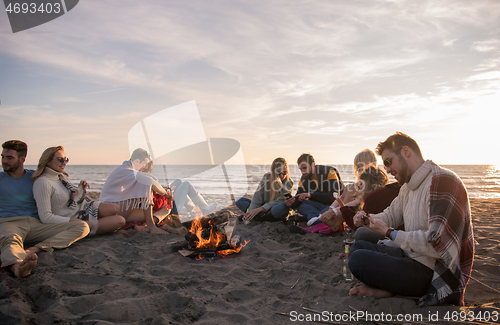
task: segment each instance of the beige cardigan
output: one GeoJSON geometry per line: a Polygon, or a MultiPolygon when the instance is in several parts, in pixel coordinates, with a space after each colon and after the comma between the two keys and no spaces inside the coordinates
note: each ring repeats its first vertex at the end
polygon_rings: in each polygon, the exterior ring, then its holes
{"type": "Polygon", "coordinates": [[[430,200],[430,188],[432,179],[431,166],[432,161],[428,160],[413,174],[409,182],[401,187],[398,197],[396,197],[388,208],[381,213],[372,216],[372,217],[381,219],[390,227],[396,228],[404,223],[405,231],[398,231],[394,243],[409,254],[415,260],[433,269],[436,261],[440,257],[431,244],[427,241],[428,235],[430,200]]]}

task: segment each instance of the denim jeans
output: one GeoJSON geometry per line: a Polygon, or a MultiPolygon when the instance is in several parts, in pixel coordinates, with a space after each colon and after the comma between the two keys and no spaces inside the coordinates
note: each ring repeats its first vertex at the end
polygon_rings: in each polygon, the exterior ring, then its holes
{"type": "Polygon", "coordinates": [[[322,204],[322,203],[310,200],[304,200],[300,206],[298,207],[297,212],[307,217],[308,220],[313,219],[311,218],[317,217],[321,214],[329,210],[329,205],[322,204]]]}
{"type": "Polygon", "coordinates": [[[365,284],[370,286],[388,291],[395,295],[419,297],[426,294],[431,283],[433,275],[433,270],[407,256],[406,252],[397,247],[388,247],[361,240],[354,243],[351,248],[351,253],[349,257],[349,267],[354,276],[365,284]]]}
{"type": "Polygon", "coordinates": [[[376,243],[380,240],[386,239],[386,237],[382,235],[380,235],[365,227],[359,227],[355,232],[354,238],[356,241],[361,240],[367,241],[369,242],[376,243]]]}
{"type": "MultiPolygon", "coordinates": [[[[287,217],[289,212],[289,209],[284,202],[281,202],[271,208],[271,213],[275,219],[283,219],[287,217]]],[[[251,200],[247,198],[243,197],[239,198],[235,203],[238,208],[245,213],[246,213],[251,203],[251,200]]]]}
{"type": "Polygon", "coordinates": [[[198,191],[194,188],[190,182],[179,180],[181,179],[177,179],[170,184],[171,188],[175,187],[173,195],[173,205],[172,214],[179,214],[186,206],[186,209],[192,210],[195,206],[189,198],[189,197],[198,195],[198,191]]]}

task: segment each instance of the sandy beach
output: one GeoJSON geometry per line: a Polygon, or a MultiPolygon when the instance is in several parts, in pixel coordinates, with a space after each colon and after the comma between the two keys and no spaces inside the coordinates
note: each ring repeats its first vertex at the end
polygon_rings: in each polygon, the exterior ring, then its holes
{"type": "MultiPolygon", "coordinates": [[[[321,321],[336,323],[335,313],[369,313],[374,317],[390,314],[406,317],[439,317],[444,325],[446,316],[458,315],[460,308],[455,306],[417,307],[414,299],[398,297],[379,299],[347,296],[349,289],[360,284],[357,280],[349,282],[344,280],[342,274],[342,261],[336,257],[342,250],[344,235],[294,234],[289,232],[289,224],[252,222],[248,225],[239,223],[235,232],[251,242],[237,254],[213,261],[195,260],[181,256],[176,250],[185,243],[184,236],[172,234],[160,236],[126,230],[113,234],[86,238],[65,249],[39,255],[38,264],[31,276],[19,280],[2,269],[3,282],[0,286],[0,324],[225,324],[289,324],[295,320],[308,319],[316,312],[322,313],[321,321]]],[[[500,311],[500,300],[484,301],[500,294],[484,285],[500,290],[500,275],[498,266],[500,262],[500,200],[473,199],[471,203],[476,242],[476,253],[472,276],[484,284],[471,280],[467,288],[465,299],[468,307],[482,300],[483,305],[467,311],[475,317],[487,311],[492,316],[500,311]]],[[[213,195],[206,200],[213,202],[222,199],[213,195]]],[[[227,209],[239,215],[235,205],[227,209]]]]}

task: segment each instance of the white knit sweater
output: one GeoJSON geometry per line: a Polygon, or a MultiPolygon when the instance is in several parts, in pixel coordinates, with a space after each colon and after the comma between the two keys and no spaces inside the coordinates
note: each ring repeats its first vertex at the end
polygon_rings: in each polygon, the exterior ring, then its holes
{"type": "MultiPolygon", "coordinates": [[[[33,183],[33,192],[37,207],[39,216],[42,223],[60,223],[69,222],[69,218],[76,218],[78,211],[82,209],[83,202],[80,204],[77,203],[75,208],[68,207],[68,202],[70,198],[70,192],[59,179],[59,175],[63,176],[68,183],[69,181],[67,176],[50,168],[46,167],[43,174],[33,183]]],[[[81,185],[77,190],[76,198],[80,198],[83,191],[81,185]]]]}
{"type": "Polygon", "coordinates": [[[398,197],[396,197],[388,208],[381,213],[371,216],[382,219],[389,227],[396,228],[404,223],[405,231],[398,231],[394,243],[409,254],[412,258],[432,269],[436,261],[440,256],[427,240],[428,236],[429,215],[430,207],[430,188],[432,179],[431,166],[432,161],[428,160],[413,174],[409,182],[401,187],[398,197]]]}

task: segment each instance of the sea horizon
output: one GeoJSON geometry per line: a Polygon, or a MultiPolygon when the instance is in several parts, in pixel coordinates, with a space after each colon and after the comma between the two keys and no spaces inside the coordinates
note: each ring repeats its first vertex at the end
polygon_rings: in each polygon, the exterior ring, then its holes
{"type": "MultiPolygon", "coordinates": [[[[156,177],[163,186],[178,178],[193,183],[202,194],[226,194],[230,192],[237,197],[253,194],[263,175],[269,171],[270,164],[233,165],[173,165],[155,166],[152,174],[156,177]]],[[[500,198],[500,168],[492,164],[471,165],[461,164],[440,165],[456,173],[463,181],[469,193],[469,198],[476,198],[493,199],[500,198]]],[[[104,183],[111,172],[120,165],[76,165],[68,164],[65,169],[73,183],[77,183],[84,178],[90,185],[89,192],[100,192],[104,183]]],[[[353,164],[329,164],[337,169],[343,182],[350,183],[355,181],[353,164]]],[[[301,176],[296,164],[289,166],[291,179],[295,182],[293,192],[297,191],[297,185],[301,176]]],[[[24,165],[28,169],[36,169],[36,165],[24,165]]],[[[396,181],[390,174],[390,181],[396,181]]]]}

